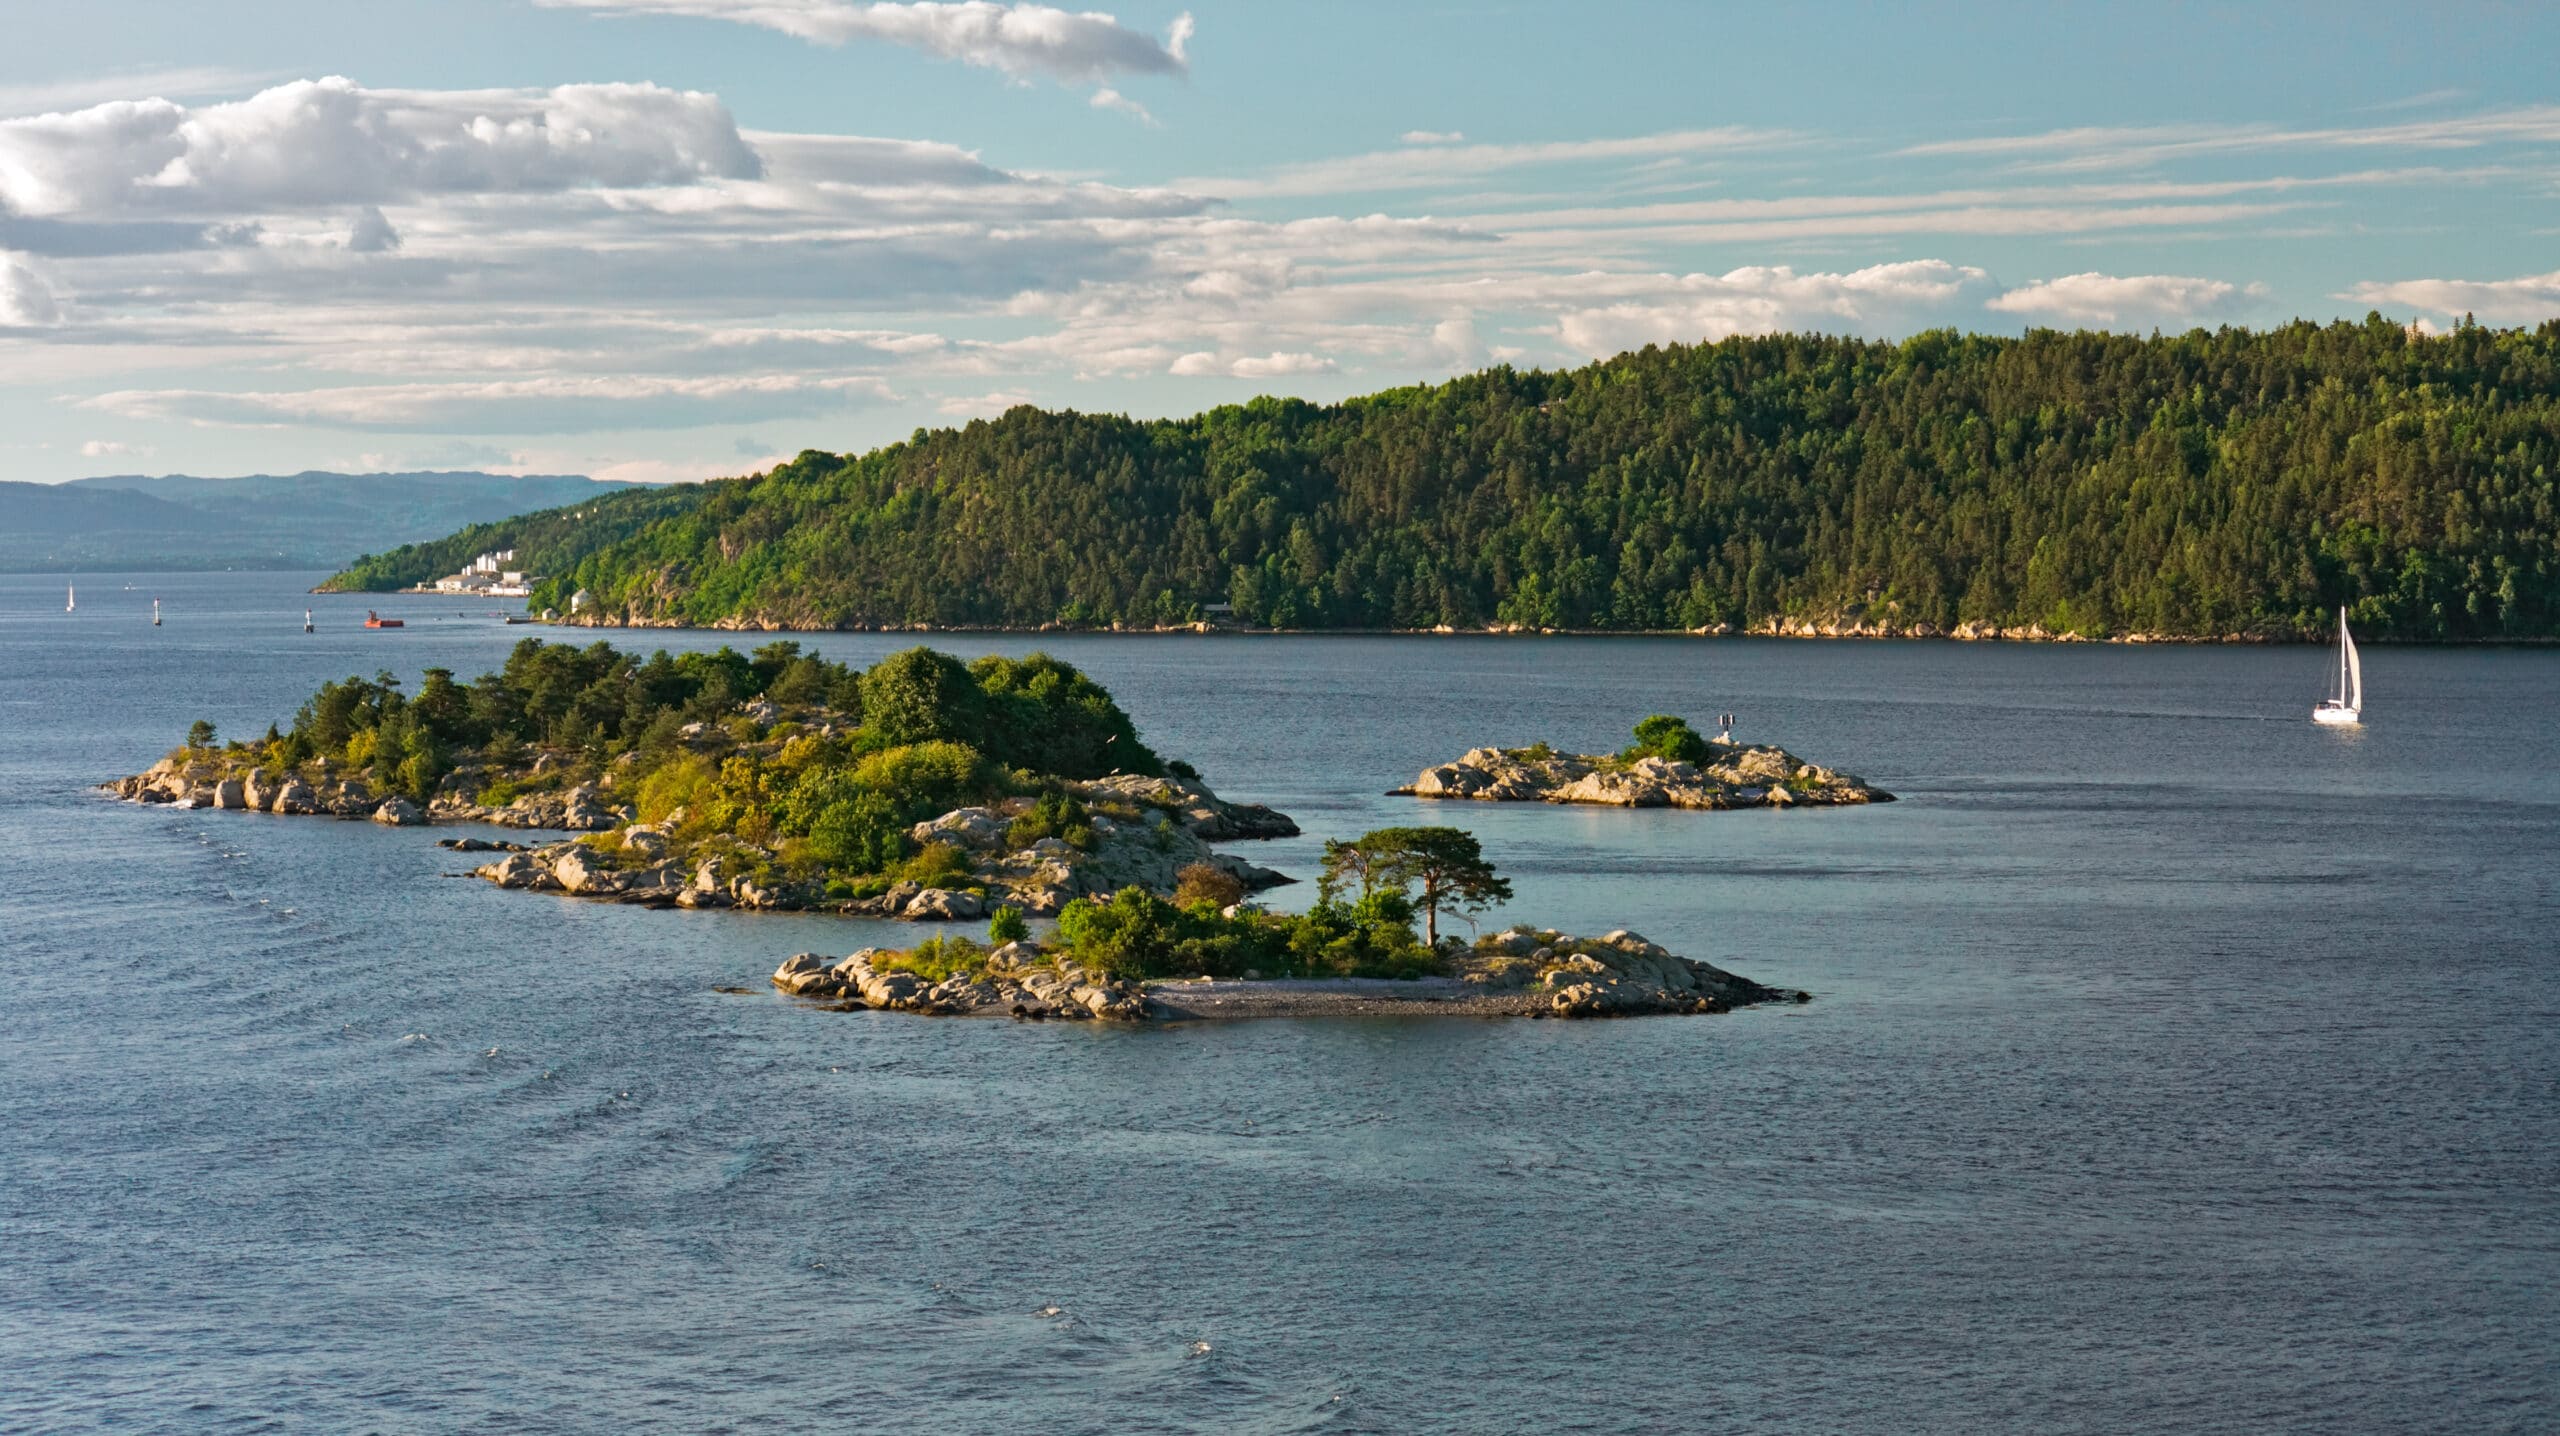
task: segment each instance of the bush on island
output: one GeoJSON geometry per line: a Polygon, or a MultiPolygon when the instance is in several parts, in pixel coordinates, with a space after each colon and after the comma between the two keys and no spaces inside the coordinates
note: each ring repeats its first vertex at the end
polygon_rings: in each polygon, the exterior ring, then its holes
{"type": "Polygon", "coordinates": [[[1684,719],[1674,716],[1657,714],[1649,716],[1636,724],[1633,733],[1636,742],[1620,755],[1630,762],[1650,755],[1673,761],[1704,764],[1711,755],[1707,742],[1684,719]]]}

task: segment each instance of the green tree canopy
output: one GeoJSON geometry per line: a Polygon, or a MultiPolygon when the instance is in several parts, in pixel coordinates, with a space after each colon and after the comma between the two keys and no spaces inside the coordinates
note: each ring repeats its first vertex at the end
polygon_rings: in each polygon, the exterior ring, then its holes
{"type": "Polygon", "coordinates": [[[1364,901],[1383,893],[1403,896],[1425,917],[1425,942],[1438,943],[1437,921],[1444,911],[1460,917],[1480,913],[1511,898],[1512,887],[1483,856],[1478,840],[1469,832],[1451,827],[1421,826],[1377,829],[1352,842],[1327,841],[1322,878],[1326,901],[1334,901],[1347,881],[1356,879],[1364,901]]]}

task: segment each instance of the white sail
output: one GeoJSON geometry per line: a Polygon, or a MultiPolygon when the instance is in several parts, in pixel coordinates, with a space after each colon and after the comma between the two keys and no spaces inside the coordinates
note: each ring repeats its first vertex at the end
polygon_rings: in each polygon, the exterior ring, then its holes
{"type": "Polygon", "coordinates": [[[2341,633],[2346,671],[2346,689],[2345,700],[2347,708],[2360,713],[2362,704],[2361,667],[2358,651],[2346,627],[2342,611],[2341,633]]]}

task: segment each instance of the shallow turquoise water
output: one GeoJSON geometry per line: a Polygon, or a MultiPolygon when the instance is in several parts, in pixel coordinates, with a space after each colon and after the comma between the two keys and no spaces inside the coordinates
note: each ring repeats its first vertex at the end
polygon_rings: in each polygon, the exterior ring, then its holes
{"type": "MultiPolygon", "coordinates": [[[[401,633],[353,628],[365,604],[326,598],[313,636],[289,576],[86,577],[80,612],[62,614],[60,580],[0,577],[0,1429],[1177,1431],[2538,1430],[2560,1409],[2560,1038],[2559,652],[2369,650],[2370,727],[2339,735],[2306,722],[2327,670],[2320,651],[1621,640],[1086,638],[1049,644],[1109,684],[1160,750],[1194,760],[1223,792],[1290,810],[1309,836],[1247,851],[1304,874],[1321,839],[1420,816],[1470,825],[1519,883],[1513,914],[1580,930],[1620,926],[1819,998],[1806,1009],[1602,1024],[1370,1021],[1121,1030],[816,1013],[760,990],[779,955],[870,940],[859,923],[595,907],[470,884],[425,832],[103,803],[85,785],[147,764],[196,717],[254,732],[327,676],[493,666],[522,631],[411,599],[401,633]],[[1479,742],[1611,743],[1643,712],[1730,709],[1744,729],[1887,785],[1906,801],[1863,811],[1705,815],[1423,805],[1378,793],[1479,742]]],[[[815,646],[857,660],[902,644],[846,635],[815,646]]],[[[1034,645],[951,636],[961,653],[1034,645]]]]}

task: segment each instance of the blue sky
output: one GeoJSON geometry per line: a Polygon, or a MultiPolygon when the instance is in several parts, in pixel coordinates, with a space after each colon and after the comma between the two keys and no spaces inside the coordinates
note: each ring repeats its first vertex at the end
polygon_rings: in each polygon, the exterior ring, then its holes
{"type": "Polygon", "coordinates": [[[2166,328],[2364,314],[2529,324],[2560,313],[2560,20],[2534,7],[1123,4],[1106,13],[999,4],[859,4],[844,0],[504,0],[234,5],[11,1],[0,55],[0,477],[54,480],[101,472],[471,467],[667,479],[751,471],[803,447],[856,448],[1025,402],[1153,416],[1279,391],[1326,399],[1506,362],[1571,365],[1645,343],[1794,328],[1891,336],[1930,326],[2166,328]]]}

